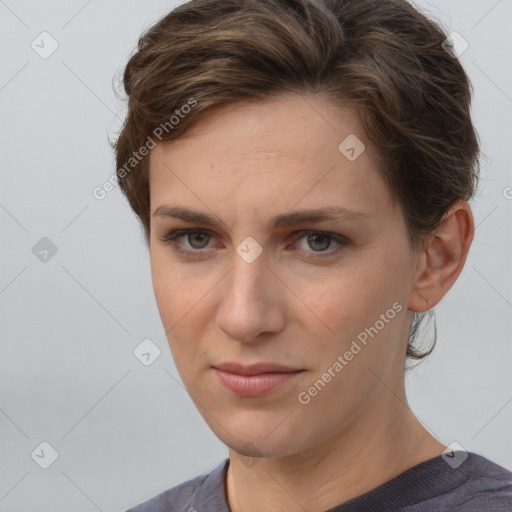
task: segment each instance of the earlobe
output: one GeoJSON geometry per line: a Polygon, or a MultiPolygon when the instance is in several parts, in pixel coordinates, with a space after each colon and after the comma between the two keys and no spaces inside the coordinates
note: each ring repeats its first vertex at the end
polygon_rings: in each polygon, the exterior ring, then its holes
{"type": "Polygon", "coordinates": [[[416,272],[413,278],[412,286],[413,290],[409,297],[409,309],[416,312],[424,312],[437,304],[454,284],[463,269],[474,234],[474,222],[472,212],[468,203],[464,201],[457,201],[446,213],[440,225],[432,235],[418,261],[416,272]]]}

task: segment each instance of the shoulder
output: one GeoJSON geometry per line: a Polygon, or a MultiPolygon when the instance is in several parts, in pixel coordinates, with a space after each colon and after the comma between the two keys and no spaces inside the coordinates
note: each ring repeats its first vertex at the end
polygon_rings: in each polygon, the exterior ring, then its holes
{"type": "Polygon", "coordinates": [[[219,504],[225,503],[224,484],[224,478],[225,472],[229,463],[229,459],[226,459],[209,473],[203,474],[162,492],[150,499],[126,511],[127,512],[192,512],[196,510],[206,511],[212,509],[219,510],[219,504]]]}
{"type": "Polygon", "coordinates": [[[391,511],[412,512],[512,512],[512,472],[478,454],[460,450],[448,454],[440,455],[416,465],[391,480],[329,512],[391,511]]]}
{"type": "MultiPolygon", "coordinates": [[[[423,508],[410,507],[404,510],[449,510],[455,512],[496,512],[512,510],[512,472],[507,469],[476,453],[459,452],[467,456],[458,467],[450,467],[445,461],[441,462],[441,458],[436,459],[438,475],[447,485],[450,481],[449,489],[440,487],[439,492],[422,503],[423,508]]],[[[431,469],[435,469],[433,465],[431,469]]]]}
{"type": "Polygon", "coordinates": [[[505,468],[480,455],[471,452],[468,456],[468,463],[465,469],[468,479],[459,489],[461,504],[454,510],[469,511],[479,511],[485,510],[490,512],[499,511],[508,511],[512,510],[512,472],[505,468]]]}

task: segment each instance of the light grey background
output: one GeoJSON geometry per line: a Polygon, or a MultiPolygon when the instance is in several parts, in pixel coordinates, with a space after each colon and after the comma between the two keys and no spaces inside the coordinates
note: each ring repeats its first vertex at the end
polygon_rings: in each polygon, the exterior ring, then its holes
{"type": "MultiPolygon", "coordinates": [[[[0,302],[1,324],[0,385],[0,512],[121,511],[197,474],[210,470],[228,454],[226,448],[214,437],[184,391],[169,352],[152,291],[148,256],[137,222],[117,188],[99,202],[91,192],[112,176],[115,166],[107,138],[119,128],[125,110],[112,91],[112,77],[121,70],[142,31],[177,5],[172,1],[71,0],[63,1],[0,0],[0,107],[1,111],[0,254],[0,302]],[[133,354],[134,347],[148,337],[161,349],[161,356],[146,368],[133,354]],[[30,46],[43,30],[49,32],[60,47],[44,60],[30,46]],[[43,237],[50,239],[59,251],[44,264],[33,254],[32,248],[43,237]],[[47,448],[35,450],[45,440],[59,453],[56,461],[46,470],[36,464],[51,455],[47,448]]],[[[443,443],[456,442],[512,470],[511,280],[512,140],[512,73],[510,68],[512,0],[454,0],[415,3],[467,39],[470,48],[460,57],[475,87],[474,120],[483,143],[482,180],[478,198],[473,202],[477,231],[467,264],[458,282],[436,309],[439,342],[431,358],[408,376],[408,392],[413,411],[443,443]]]]}

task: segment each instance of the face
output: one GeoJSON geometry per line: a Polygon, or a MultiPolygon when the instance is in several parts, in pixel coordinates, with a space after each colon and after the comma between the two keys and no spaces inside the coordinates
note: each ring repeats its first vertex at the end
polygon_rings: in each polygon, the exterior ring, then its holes
{"type": "Polygon", "coordinates": [[[392,202],[389,190],[375,169],[369,142],[365,138],[356,110],[342,108],[316,96],[289,95],[272,101],[233,104],[210,111],[182,138],[168,145],[160,144],[152,151],[150,164],[151,232],[149,245],[154,293],[174,360],[186,388],[211,429],[227,445],[245,455],[284,456],[300,453],[354,428],[359,422],[384,415],[396,383],[402,379],[410,316],[407,306],[415,266],[401,210],[392,202]]]}

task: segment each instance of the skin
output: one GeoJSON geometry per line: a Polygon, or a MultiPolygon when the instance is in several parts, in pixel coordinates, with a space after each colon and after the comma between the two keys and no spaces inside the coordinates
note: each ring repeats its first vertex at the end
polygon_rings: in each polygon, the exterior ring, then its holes
{"type": "Polygon", "coordinates": [[[461,273],[473,235],[473,216],[467,202],[455,202],[439,229],[419,249],[411,249],[401,208],[391,200],[389,188],[375,170],[372,147],[363,132],[357,110],[336,106],[320,95],[287,95],[274,100],[230,104],[210,111],[182,137],[171,144],[159,144],[150,155],[151,220],[149,244],[153,284],[158,307],[178,371],[189,394],[213,432],[229,447],[230,463],[225,485],[229,506],[233,512],[272,511],[322,512],[372,489],[420,462],[440,455],[445,447],[420,424],[408,407],[404,386],[405,355],[412,312],[426,311],[439,302],[461,273]],[[305,370],[287,385],[263,397],[239,397],[220,384],[212,365],[230,361],[242,363],[274,362],[305,370]],[[299,402],[297,397],[325,373],[364,329],[374,325],[396,302],[403,307],[307,405],[299,402]],[[339,206],[366,213],[367,218],[348,218],[269,229],[269,218],[300,209],[320,208],[339,206]],[[216,226],[153,215],[162,205],[182,206],[216,216],[216,226]],[[356,134],[367,148],[355,161],[349,161],[337,148],[349,134],[356,134]],[[235,250],[250,235],[262,247],[262,253],[249,264],[235,250]],[[203,230],[211,237],[183,236],[170,245],[160,239],[179,229],[203,230]],[[347,242],[341,246],[336,239],[307,238],[316,232],[345,236],[347,242]],[[174,247],[180,245],[195,255],[182,255],[174,247]]]}

